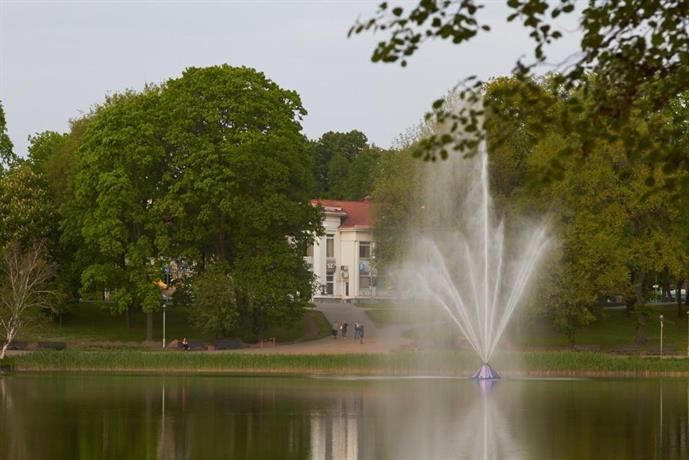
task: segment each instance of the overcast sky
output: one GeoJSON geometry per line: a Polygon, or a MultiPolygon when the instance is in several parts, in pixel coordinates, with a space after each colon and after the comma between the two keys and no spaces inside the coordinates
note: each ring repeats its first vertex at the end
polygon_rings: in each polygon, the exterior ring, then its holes
{"type": "MultiPolygon", "coordinates": [[[[68,120],[88,111],[91,105],[101,102],[106,94],[129,88],[141,89],[146,82],[157,83],[180,75],[184,67],[223,64],[255,67],[284,88],[297,90],[308,113],[302,125],[308,138],[316,138],[326,131],[362,130],[376,145],[389,146],[399,134],[418,122],[434,101],[465,76],[476,74],[483,78],[508,74],[516,59],[533,48],[520,26],[506,23],[506,1],[488,1],[490,6],[482,15],[495,30],[461,47],[439,42],[424,47],[405,70],[394,64],[372,64],[369,57],[378,38],[369,34],[348,39],[345,33],[358,16],[371,16],[380,1],[215,1],[211,2],[67,1],[22,1],[0,0],[0,99],[4,105],[9,133],[18,154],[25,155],[28,135],[45,130],[67,131],[68,120]]],[[[578,37],[573,19],[561,24],[565,37],[550,54],[554,63],[577,51],[578,37]]]]}

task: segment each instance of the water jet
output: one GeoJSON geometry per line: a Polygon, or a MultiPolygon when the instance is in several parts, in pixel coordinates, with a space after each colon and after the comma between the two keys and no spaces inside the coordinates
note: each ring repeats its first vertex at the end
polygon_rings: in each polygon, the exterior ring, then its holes
{"type": "Polygon", "coordinates": [[[499,375],[489,364],[499,342],[515,310],[519,304],[550,241],[545,223],[525,226],[517,233],[517,225],[512,224],[507,232],[504,218],[497,218],[489,188],[488,154],[484,141],[474,157],[466,159],[458,155],[450,156],[439,169],[437,163],[426,167],[424,203],[416,220],[417,227],[411,235],[411,247],[402,281],[430,304],[443,310],[481,359],[482,365],[472,376],[477,380],[499,380],[499,375]]]}

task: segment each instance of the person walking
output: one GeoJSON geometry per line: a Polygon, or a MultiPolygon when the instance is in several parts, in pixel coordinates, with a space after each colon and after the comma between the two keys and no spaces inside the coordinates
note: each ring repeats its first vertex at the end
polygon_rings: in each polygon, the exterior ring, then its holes
{"type": "Polygon", "coordinates": [[[359,333],[360,343],[363,344],[364,336],[364,326],[365,325],[361,324],[359,326],[359,333]]]}
{"type": "Polygon", "coordinates": [[[337,339],[338,330],[338,326],[337,322],[335,322],[332,324],[331,331],[334,341],[335,340],[337,339]]]}
{"type": "Polygon", "coordinates": [[[345,321],[342,325],[342,337],[345,338],[347,337],[348,323],[345,321]]]}

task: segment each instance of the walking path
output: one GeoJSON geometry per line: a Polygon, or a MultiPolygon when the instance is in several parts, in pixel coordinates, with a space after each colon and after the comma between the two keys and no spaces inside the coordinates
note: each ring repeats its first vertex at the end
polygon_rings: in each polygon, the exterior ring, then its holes
{"type": "Polygon", "coordinates": [[[376,327],[364,310],[348,303],[335,303],[323,302],[317,304],[317,309],[323,313],[331,324],[344,321],[348,323],[347,337],[343,338],[338,335],[337,340],[331,337],[305,342],[281,345],[274,348],[251,349],[245,351],[251,353],[321,354],[368,353],[380,353],[403,349],[414,342],[403,337],[401,333],[409,327],[391,326],[380,329],[376,327]],[[357,320],[364,325],[364,343],[354,339],[354,324],[357,320]]]}

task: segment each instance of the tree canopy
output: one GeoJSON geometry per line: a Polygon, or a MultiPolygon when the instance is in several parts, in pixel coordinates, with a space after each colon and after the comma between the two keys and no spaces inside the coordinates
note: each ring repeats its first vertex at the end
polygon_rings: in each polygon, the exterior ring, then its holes
{"type": "Polygon", "coordinates": [[[361,200],[372,193],[372,179],[385,151],[369,144],[367,137],[360,131],[354,130],[346,133],[334,132],[326,132],[317,140],[311,142],[311,148],[316,186],[314,196],[321,198],[352,200],[361,200]]]}
{"type": "MultiPolygon", "coordinates": [[[[72,241],[82,240],[78,258],[88,261],[81,271],[82,291],[98,293],[108,289],[115,313],[134,308],[149,312],[160,307],[159,293],[153,282],[162,277],[163,267],[171,261],[183,262],[199,274],[217,263],[223,263],[237,302],[238,318],[217,320],[226,334],[230,323],[260,334],[265,325],[284,316],[299,316],[312,294],[312,277],[301,255],[321,228],[321,214],[311,204],[312,165],[299,120],[306,113],[296,92],[285,90],[252,68],[223,66],[188,69],[179,77],[140,92],[127,92],[111,96],[91,114],[75,156],[74,198],[63,215],[63,227],[72,241]]],[[[36,163],[40,165],[42,156],[36,155],[36,163]]],[[[46,142],[55,136],[45,135],[46,142]]]]}
{"type": "MultiPolygon", "coordinates": [[[[534,133],[546,136],[545,127],[556,124],[564,131],[576,132],[581,142],[580,153],[588,158],[598,141],[623,142],[627,156],[643,155],[645,160],[664,168],[666,173],[689,171],[689,158],[674,140],[687,128],[667,123],[659,113],[689,89],[689,3],[683,0],[592,0],[580,11],[576,10],[574,0],[551,2],[544,0],[509,0],[506,21],[520,21],[533,41],[532,58],[522,58],[514,64],[513,75],[520,81],[529,82],[548,60],[548,46],[563,37],[556,21],[563,15],[579,14],[579,23],[582,33],[580,52],[560,65],[553,74],[553,84],[571,96],[563,99],[569,110],[553,110],[563,100],[543,93],[531,85],[520,85],[502,89],[504,96],[519,100],[521,110],[529,110],[541,117],[543,124],[534,127],[534,133]]],[[[388,35],[375,46],[372,61],[408,65],[410,58],[430,39],[448,40],[459,45],[491,30],[490,24],[482,23],[480,13],[486,2],[478,0],[420,0],[409,7],[381,3],[374,17],[359,21],[351,28],[350,35],[373,31],[388,35]]],[[[460,97],[468,103],[452,111],[446,108],[443,99],[438,99],[427,116],[451,126],[450,132],[429,135],[417,144],[416,154],[428,159],[445,158],[452,150],[470,154],[491,128],[483,123],[500,125],[501,120],[484,116],[485,110],[492,110],[493,100],[481,100],[486,83],[468,75],[457,87],[460,97]]],[[[548,163],[546,179],[561,174],[563,158],[575,153],[565,145],[548,163]]],[[[689,180],[664,182],[665,188],[689,190],[689,180]]],[[[653,184],[653,175],[645,179],[653,184]]],[[[508,138],[498,137],[501,141],[510,142],[508,138]]]]}

